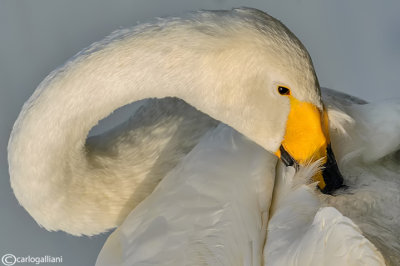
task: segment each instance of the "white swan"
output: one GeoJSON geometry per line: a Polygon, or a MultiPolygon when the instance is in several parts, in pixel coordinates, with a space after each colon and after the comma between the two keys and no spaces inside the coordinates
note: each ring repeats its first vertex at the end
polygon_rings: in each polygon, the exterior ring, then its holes
{"type": "Polygon", "coordinates": [[[260,11],[249,9],[238,9],[228,12],[199,12],[183,19],[166,19],[155,23],[117,32],[102,42],[95,44],[59,70],[52,73],[41,85],[24,107],[14,127],[9,144],[9,159],[11,183],[18,200],[37,221],[48,230],[62,230],[74,234],[95,234],[119,225],[133,207],[148,195],[168,171],[193,147],[208,128],[215,126],[216,122],[205,115],[200,116],[200,125],[194,129],[190,126],[198,114],[178,101],[172,105],[183,111],[160,108],[138,126],[140,114],[125,124],[101,136],[94,137],[85,142],[89,130],[101,119],[120,106],[145,98],[178,97],[214,118],[230,125],[270,152],[275,153],[287,164],[302,164],[328,156],[331,163],[323,172],[315,175],[321,189],[328,192],[340,186],[342,181],[330,151],[327,115],[321,100],[318,82],[308,53],[294,35],[278,21],[260,11]],[[175,140],[176,134],[184,137],[175,140]]]}

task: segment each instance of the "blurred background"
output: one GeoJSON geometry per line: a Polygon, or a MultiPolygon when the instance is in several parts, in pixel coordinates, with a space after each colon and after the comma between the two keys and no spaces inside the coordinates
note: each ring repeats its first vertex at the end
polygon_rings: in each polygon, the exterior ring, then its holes
{"type": "MultiPolygon", "coordinates": [[[[400,96],[400,28],[400,1],[346,0],[329,1],[313,0],[282,0],[278,1],[260,0],[130,0],[71,0],[67,1],[41,0],[0,0],[0,203],[1,207],[0,224],[0,255],[11,253],[17,256],[63,256],[63,265],[94,265],[97,256],[108,234],[92,237],[74,237],[61,232],[49,232],[39,227],[18,203],[10,187],[7,162],[7,143],[12,126],[23,104],[33,92],[42,79],[51,71],[88,45],[103,38],[115,29],[129,27],[157,16],[176,16],[187,11],[202,9],[229,9],[233,7],[247,6],[260,9],[279,19],[294,32],[305,45],[312,57],[321,86],[332,88],[363,98],[368,101],[375,101],[400,96]]],[[[101,131],[127,117],[132,110],[132,106],[122,109],[102,123],[96,130],[101,131]]]]}

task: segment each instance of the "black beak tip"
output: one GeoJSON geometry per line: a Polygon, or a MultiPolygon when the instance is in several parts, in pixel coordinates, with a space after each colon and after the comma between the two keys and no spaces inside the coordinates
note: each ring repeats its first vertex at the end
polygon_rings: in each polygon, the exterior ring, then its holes
{"type": "Polygon", "coordinates": [[[327,150],[327,161],[325,165],[322,174],[323,178],[326,185],[322,190],[321,188],[321,192],[325,194],[331,194],[336,190],[345,186],[346,185],[343,185],[344,180],[342,175],[339,170],[335,157],[332,150],[331,145],[328,145],[327,150]]]}

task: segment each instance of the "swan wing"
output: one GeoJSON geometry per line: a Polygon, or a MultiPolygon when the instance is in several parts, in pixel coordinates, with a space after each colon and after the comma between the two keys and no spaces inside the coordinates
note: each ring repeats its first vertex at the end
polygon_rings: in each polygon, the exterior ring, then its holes
{"type": "Polygon", "coordinates": [[[96,265],[260,265],[268,216],[275,176],[276,159],[272,155],[227,126],[221,125],[203,137],[199,144],[162,180],[152,194],[135,208],[121,226],[109,237],[98,258],[96,265]]]}
{"type": "Polygon", "coordinates": [[[321,92],[323,97],[323,101],[326,103],[334,103],[344,105],[348,105],[359,104],[357,105],[367,104],[368,102],[360,98],[341,92],[329,88],[321,87],[321,92]]]}
{"type": "Polygon", "coordinates": [[[336,209],[332,207],[326,207],[318,210],[310,221],[305,217],[306,213],[299,214],[303,219],[297,220],[295,228],[290,225],[293,221],[288,220],[287,213],[289,210],[285,208],[281,209],[270,221],[268,228],[268,239],[264,253],[266,265],[323,265],[327,266],[332,265],[385,265],[385,261],[380,253],[372,243],[365,238],[359,228],[348,218],[344,216],[336,209]],[[303,224],[298,221],[303,221],[303,224]]]}

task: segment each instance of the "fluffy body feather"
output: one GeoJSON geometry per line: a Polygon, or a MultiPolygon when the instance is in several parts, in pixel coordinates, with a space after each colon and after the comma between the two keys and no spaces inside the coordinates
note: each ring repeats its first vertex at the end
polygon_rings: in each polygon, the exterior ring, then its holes
{"type": "Polygon", "coordinates": [[[400,189],[400,160],[398,151],[400,146],[400,99],[393,99],[375,103],[359,105],[355,104],[350,105],[331,101],[331,107],[350,116],[351,120],[344,118],[344,127],[346,134],[338,134],[337,130],[333,130],[332,134],[335,151],[341,170],[345,177],[345,183],[349,189],[337,192],[335,196],[327,196],[323,197],[326,205],[335,207],[342,213],[352,219],[364,233],[380,250],[390,265],[400,265],[400,199],[399,195],[400,189]]]}
{"type": "Polygon", "coordinates": [[[310,178],[317,169],[319,164],[315,163],[308,167],[301,169],[296,174],[293,168],[285,168],[279,163],[275,184],[273,202],[271,210],[271,218],[268,224],[268,233],[264,251],[265,265],[360,265],[385,265],[384,259],[374,245],[363,236],[361,231],[356,224],[333,207],[321,207],[322,202],[315,190],[315,183],[308,185],[310,178]]]}

